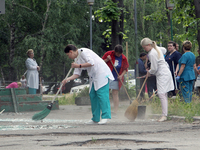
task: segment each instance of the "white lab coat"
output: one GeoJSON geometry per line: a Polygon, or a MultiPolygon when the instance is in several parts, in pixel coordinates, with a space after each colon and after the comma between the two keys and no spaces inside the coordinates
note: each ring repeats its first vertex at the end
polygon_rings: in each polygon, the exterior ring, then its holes
{"type": "Polygon", "coordinates": [[[157,51],[153,48],[148,53],[149,60],[151,63],[151,69],[149,71],[150,74],[152,74],[156,75],[156,77],[158,93],[166,93],[172,90],[174,90],[174,85],[171,73],[169,69],[169,67],[167,63],[164,58],[162,51],[158,48],[160,52],[160,57],[158,60],[158,55],[157,51]]]}
{"type": "Polygon", "coordinates": [[[78,64],[89,63],[94,66],[82,68],[75,68],[73,75],[74,74],[81,75],[82,70],[87,70],[89,78],[90,86],[89,92],[91,90],[92,84],[93,83],[94,83],[94,87],[95,91],[102,87],[108,83],[108,77],[110,80],[114,80],[114,78],[110,69],[107,65],[102,58],[101,58],[95,53],[91,50],[86,48],[77,49],[80,56],[78,56],[75,60],[75,62],[78,64]]]}
{"type": "Polygon", "coordinates": [[[39,75],[37,69],[38,64],[37,63],[35,59],[27,58],[27,60],[25,62],[27,69],[27,73],[26,77],[27,81],[27,87],[37,89],[39,88],[39,75]]]}

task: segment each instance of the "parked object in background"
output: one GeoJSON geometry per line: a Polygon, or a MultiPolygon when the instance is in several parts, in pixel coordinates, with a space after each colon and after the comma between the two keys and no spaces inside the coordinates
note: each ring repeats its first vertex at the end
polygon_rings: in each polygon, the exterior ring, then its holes
{"type": "Polygon", "coordinates": [[[128,76],[126,72],[125,77],[125,82],[128,83],[128,87],[129,89],[134,86],[136,85],[135,74],[135,69],[132,69],[128,70],[128,76]]]}
{"type": "Polygon", "coordinates": [[[49,85],[44,85],[43,84],[42,89],[43,94],[46,93],[49,88],[49,85]]]}
{"type": "Polygon", "coordinates": [[[77,86],[71,88],[70,93],[71,94],[78,93],[82,91],[83,89],[87,87],[88,89],[89,87],[89,83],[87,82],[86,84],[77,86]]]}

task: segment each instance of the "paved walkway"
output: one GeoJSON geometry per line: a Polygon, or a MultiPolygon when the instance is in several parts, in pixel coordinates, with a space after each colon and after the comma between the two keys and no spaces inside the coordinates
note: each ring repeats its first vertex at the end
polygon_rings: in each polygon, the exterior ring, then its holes
{"type": "Polygon", "coordinates": [[[28,149],[37,150],[78,150],[82,149],[87,150],[107,150],[128,149],[139,150],[143,149],[148,150],[154,150],[157,148],[171,150],[190,150],[188,149],[199,150],[200,145],[199,141],[200,137],[200,122],[198,121],[189,124],[182,121],[182,118],[175,118],[162,123],[155,121],[161,115],[154,115],[152,116],[149,108],[147,107],[146,118],[141,120],[137,118],[133,123],[124,117],[124,113],[129,104],[129,101],[124,101],[120,103],[119,112],[116,117],[111,119],[106,125],[87,125],[84,123],[92,118],[90,106],[82,106],[70,105],[60,106],[60,110],[52,110],[48,116],[42,121],[34,121],[30,118],[37,112],[15,113],[4,113],[0,115],[0,150],[8,150],[12,149],[17,150],[30,150],[28,149]]]}

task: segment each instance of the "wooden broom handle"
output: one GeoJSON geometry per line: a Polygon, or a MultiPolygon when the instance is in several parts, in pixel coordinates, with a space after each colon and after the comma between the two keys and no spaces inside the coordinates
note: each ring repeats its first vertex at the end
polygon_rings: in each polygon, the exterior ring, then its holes
{"type": "MultiPolygon", "coordinates": [[[[121,79],[119,79],[122,84],[127,95],[129,99],[130,100],[131,100],[129,95],[121,79]]],[[[119,78],[119,75],[115,67],[114,66],[113,62],[112,61],[111,59],[110,61],[112,65],[115,70],[115,71],[117,74],[119,78]]]]}
{"type": "Polygon", "coordinates": [[[146,74],[146,77],[143,83],[138,95],[137,98],[138,99],[145,84],[148,77],[146,74]]]}

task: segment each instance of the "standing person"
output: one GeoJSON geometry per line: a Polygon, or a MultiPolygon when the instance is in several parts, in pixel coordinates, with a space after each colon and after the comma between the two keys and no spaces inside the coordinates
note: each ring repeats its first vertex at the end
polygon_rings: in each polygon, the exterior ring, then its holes
{"type": "MultiPolygon", "coordinates": [[[[144,62],[146,59],[147,54],[145,53],[141,53],[137,62],[138,63],[138,67],[139,71],[138,70],[139,74],[139,77],[145,76],[147,73],[144,63],[144,62]]],[[[140,98],[139,99],[141,100],[145,98],[145,86],[144,86],[140,94],[140,98]]],[[[141,88],[145,79],[146,78],[140,78],[140,88],[141,88]]]]}
{"type": "Polygon", "coordinates": [[[20,81],[22,84],[22,88],[26,88],[26,79],[24,75],[23,74],[20,80],[20,81]]]}
{"type": "MultiPolygon", "coordinates": [[[[175,79],[174,74],[175,71],[177,67],[179,59],[181,58],[181,53],[179,53],[176,49],[176,43],[172,41],[171,41],[169,42],[168,43],[168,53],[169,51],[168,55],[165,56],[165,59],[169,66],[169,67],[172,77],[174,83],[174,87],[175,87],[175,81],[178,89],[179,87],[179,85],[176,80],[173,79],[175,79]],[[174,63],[174,71],[173,69],[173,65],[172,60],[174,63]]],[[[170,96],[176,96],[176,94],[175,89],[171,90],[173,91],[169,91],[173,94],[170,96]]]]}
{"type": "Polygon", "coordinates": [[[89,122],[86,122],[86,124],[106,124],[109,118],[110,120],[111,118],[111,113],[109,95],[109,80],[114,80],[114,78],[109,68],[103,60],[95,53],[91,50],[86,48],[77,49],[76,46],[69,44],[71,45],[67,45],[64,51],[69,58],[71,59],[75,59],[75,63],[71,63],[71,68],[75,68],[74,71],[73,75],[62,81],[63,85],[65,85],[68,81],[73,80],[77,78],[81,75],[82,70],[87,70],[89,78],[90,85],[89,92],[91,103],[91,108],[93,117],[92,118],[89,122]],[[100,122],[100,115],[102,119],[100,122]]]}
{"type": "Polygon", "coordinates": [[[193,83],[195,79],[195,75],[194,71],[195,65],[195,55],[190,51],[192,47],[192,43],[189,41],[187,40],[183,42],[183,49],[184,53],[181,58],[180,57],[178,64],[179,62],[179,66],[176,71],[177,72],[178,72],[176,79],[180,84],[181,91],[185,102],[188,103],[190,103],[192,101],[192,97],[193,83]],[[179,73],[178,71],[179,69],[179,73]]]}
{"type": "Polygon", "coordinates": [[[195,73],[196,79],[196,87],[198,91],[199,97],[200,95],[200,50],[198,49],[197,51],[199,55],[199,56],[196,57],[195,62],[195,71],[196,75],[195,73]]]}
{"type": "Polygon", "coordinates": [[[151,66],[150,70],[147,71],[147,75],[150,76],[150,74],[154,74],[156,76],[157,86],[157,92],[159,97],[161,101],[162,109],[162,117],[157,121],[161,122],[167,120],[168,110],[168,101],[167,92],[173,90],[174,88],[172,77],[167,63],[164,58],[164,56],[161,50],[156,46],[156,42],[149,39],[149,38],[145,38],[141,40],[141,45],[146,52],[148,52],[149,61],[151,62],[151,66]]]}
{"type": "Polygon", "coordinates": [[[27,56],[28,56],[27,60],[25,62],[27,69],[27,76],[26,74],[27,81],[27,85],[29,92],[29,94],[36,94],[36,92],[39,87],[39,75],[38,70],[39,72],[40,68],[37,63],[35,59],[34,58],[34,51],[31,49],[30,48],[27,52],[27,56]]]}
{"type": "Polygon", "coordinates": [[[118,94],[120,89],[122,85],[121,81],[124,82],[124,74],[129,71],[128,70],[129,65],[127,59],[123,53],[123,49],[121,45],[116,45],[114,49],[114,50],[106,52],[103,56],[102,58],[106,63],[109,67],[112,72],[113,76],[114,76],[115,80],[110,83],[109,88],[110,89],[112,89],[112,94],[114,106],[114,114],[116,114],[118,110],[119,104],[119,98],[118,94]],[[114,68],[116,68],[117,72],[117,74],[114,68]],[[114,64],[114,67],[113,67],[112,63],[113,63],[114,64]],[[112,61],[113,62],[111,63],[110,61],[112,61]],[[119,73],[119,78],[118,76],[119,73]]]}

